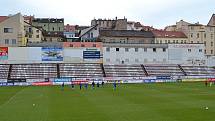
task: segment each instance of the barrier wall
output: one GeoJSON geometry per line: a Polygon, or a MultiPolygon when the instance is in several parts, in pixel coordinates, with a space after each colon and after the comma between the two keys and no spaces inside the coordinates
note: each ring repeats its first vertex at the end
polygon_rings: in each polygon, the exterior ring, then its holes
{"type": "Polygon", "coordinates": [[[102,48],[98,47],[99,48],[95,47],[88,48],[78,47],[73,48],[67,47],[64,48],[60,47],[0,47],[0,64],[11,64],[30,63],[102,63],[102,48]]]}

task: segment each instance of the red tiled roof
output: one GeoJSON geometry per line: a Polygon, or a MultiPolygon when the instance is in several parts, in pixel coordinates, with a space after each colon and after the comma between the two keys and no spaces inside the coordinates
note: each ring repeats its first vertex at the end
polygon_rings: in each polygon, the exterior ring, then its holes
{"type": "Polygon", "coordinates": [[[74,32],[76,30],[76,26],[74,25],[70,25],[68,24],[64,26],[64,31],[70,32],[74,32]]]}
{"type": "Polygon", "coordinates": [[[155,37],[160,38],[187,38],[187,37],[183,32],[177,31],[169,31],[157,30],[153,30],[152,33],[153,33],[155,37]]]}
{"type": "Polygon", "coordinates": [[[6,16],[0,16],[0,22],[2,22],[10,17],[6,16]]]}

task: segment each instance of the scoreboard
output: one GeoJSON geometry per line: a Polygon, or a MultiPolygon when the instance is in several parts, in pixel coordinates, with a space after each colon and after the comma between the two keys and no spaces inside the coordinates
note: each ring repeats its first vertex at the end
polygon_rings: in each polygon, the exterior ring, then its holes
{"type": "Polygon", "coordinates": [[[101,58],[101,54],[100,51],[83,51],[83,59],[100,59],[101,58]]]}

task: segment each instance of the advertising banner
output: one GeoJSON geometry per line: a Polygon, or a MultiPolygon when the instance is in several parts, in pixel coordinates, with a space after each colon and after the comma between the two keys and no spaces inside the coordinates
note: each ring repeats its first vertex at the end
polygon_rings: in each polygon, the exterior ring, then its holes
{"type": "Polygon", "coordinates": [[[32,85],[37,86],[47,86],[52,85],[52,82],[33,82],[32,85]]]}
{"type": "Polygon", "coordinates": [[[0,60],[8,60],[8,47],[0,47],[0,60]]]}
{"type": "Polygon", "coordinates": [[[71,85],[71,82],[53,82],[52,84],[55,85],[62,85],[64,83],[64,85],[71,85]]]}
{"type": "Polygon", "coordinates": [[[1,82],[0,81],[0,86],[14,86],[14,83],[1,82]]]}
{"type": "Polygon", "coordinates": [[[160,79],[169,80],[171,79],[171,76],[157,76],[156,79],[162,80],[160,79]]]}
{"type": "Polygon", "coordinates": [[[54,78],[53,82],[71,82],[72,80],[72,78],[54,78]]]}
{"type": "Polygon", "coordinates": [[[182,82],[195,82],[206,81],[207,79],[202,78],[204,79],[199,79],[195,78],[197,79],[182,79],[182,82]]]}
{"type": "Polygon", "coordinates": [[[7,79],[0,79],[0,82],[7,82],[7,79]]]}
{"type": "Polygon", "coordinates": [[[25,82],[24,82],[16,82],[15,81],[14,86],[28,86],[32,84],[25,82]]]}
{"type": "Polygon", "coordinates": [[[42,61],[63,61],[63,49],[59,47],[42,47],[42,61]]]}
{"type": "Polygon", "coordinates": [[[35,82],[45,82],[45,79],[26,79],[26,82],[32,83],[35,82]]]}

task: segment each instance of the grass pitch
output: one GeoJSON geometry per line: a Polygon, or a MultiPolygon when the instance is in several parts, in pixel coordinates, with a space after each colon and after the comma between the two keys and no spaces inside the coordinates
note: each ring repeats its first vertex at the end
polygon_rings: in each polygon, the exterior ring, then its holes
{"type": "Polygon", "coordinates": [[[90,87],[88,90],[81,90],[76,86],[75,90],[73,90],[67,85],[62,92],[60,86],[38,87],[28,86],[30,87],[0,87],[0,121],[215,121],[215,86],[209,87],[205,87],[203,83],[161,83],[159,84],[123,84],[118,87],[116,91],[112,90],[112,85],[107,85],[103,88],[97,88],[93,91],[90,87]],[[208,107],[208,110],[205,108],[208,107]]]}

